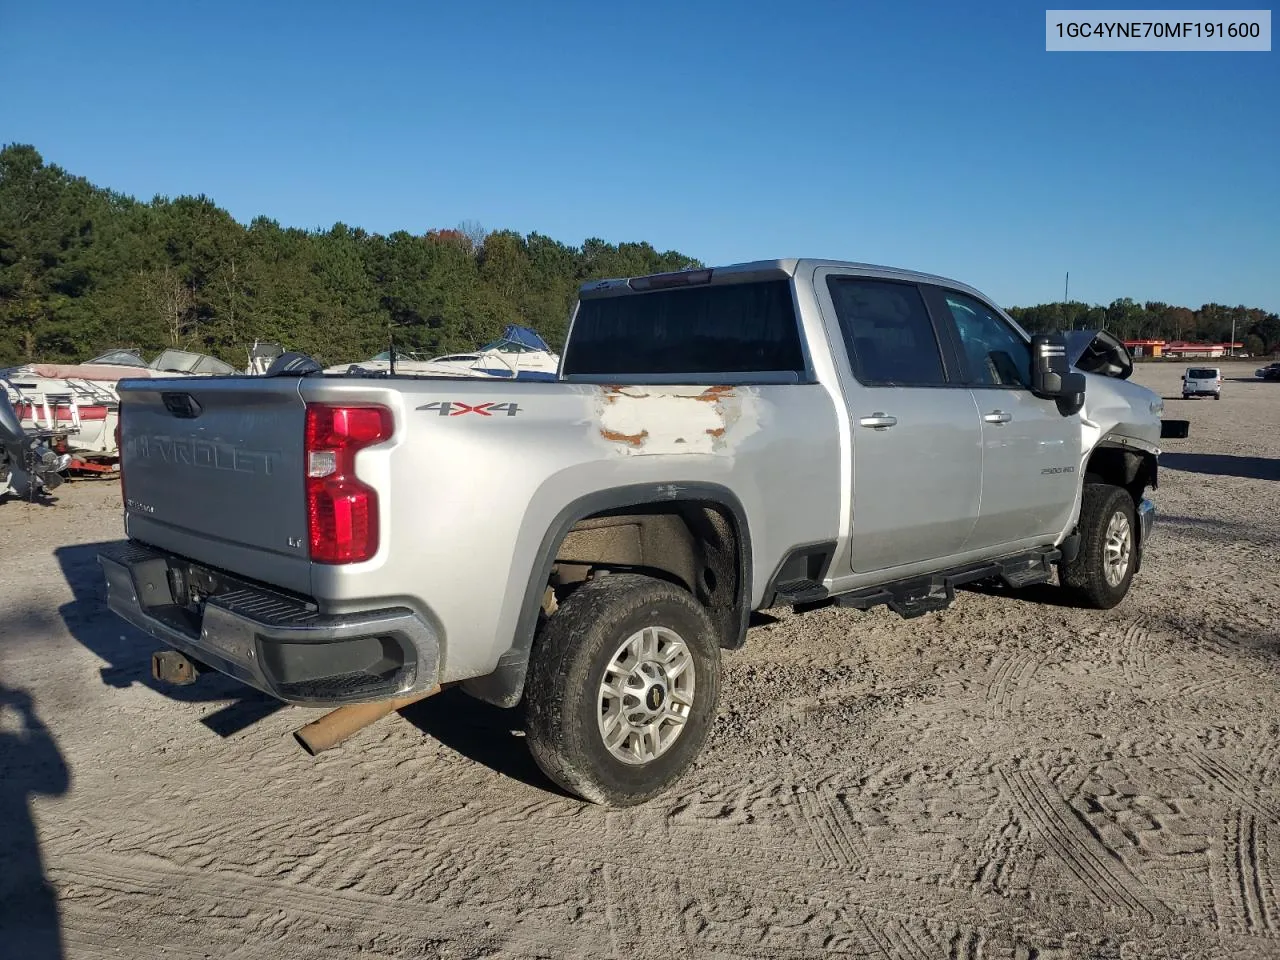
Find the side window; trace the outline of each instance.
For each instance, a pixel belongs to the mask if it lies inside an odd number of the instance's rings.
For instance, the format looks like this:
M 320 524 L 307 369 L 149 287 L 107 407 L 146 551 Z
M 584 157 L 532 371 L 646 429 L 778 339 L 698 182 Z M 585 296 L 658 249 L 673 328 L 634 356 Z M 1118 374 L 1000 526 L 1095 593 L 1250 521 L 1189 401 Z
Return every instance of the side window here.
M 832 275 L 827 282 L 855 376 L 864 385 L 944 385 L 946 381 L 939 343 L 919 288 L 914 284 L 866 278 Z
M 1030 348 L 1003 319 L 977 300 L 956 292 L 940 291 L 955 322 L 961 345 L 967 360 L 971 382 L 982 385 L 1031 387 L 1031 363 Z

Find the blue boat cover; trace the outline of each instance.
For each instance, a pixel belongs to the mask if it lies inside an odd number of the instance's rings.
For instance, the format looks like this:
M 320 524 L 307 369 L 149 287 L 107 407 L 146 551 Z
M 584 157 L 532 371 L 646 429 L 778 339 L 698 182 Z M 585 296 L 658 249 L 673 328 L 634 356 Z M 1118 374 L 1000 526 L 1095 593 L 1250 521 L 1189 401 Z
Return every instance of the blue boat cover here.
M 535 350 L 551 352 L 549 345 L 535 332 L 530 328 L 514 325 L 507 325 L 502 339 L 510 341 Z

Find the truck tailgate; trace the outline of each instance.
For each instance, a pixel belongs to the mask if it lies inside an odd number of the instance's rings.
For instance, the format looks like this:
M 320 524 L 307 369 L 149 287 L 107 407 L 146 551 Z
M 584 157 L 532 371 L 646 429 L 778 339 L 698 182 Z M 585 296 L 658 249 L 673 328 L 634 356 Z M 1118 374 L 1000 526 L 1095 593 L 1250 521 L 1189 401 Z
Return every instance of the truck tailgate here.
M 298 392 L 297 380 L 241 377 L 136 380 L 121 382 L 121 453 L 128 536 L 201 562 L 291 590 L 307 592 L 310 586 L 304 456 L 306 407 Z

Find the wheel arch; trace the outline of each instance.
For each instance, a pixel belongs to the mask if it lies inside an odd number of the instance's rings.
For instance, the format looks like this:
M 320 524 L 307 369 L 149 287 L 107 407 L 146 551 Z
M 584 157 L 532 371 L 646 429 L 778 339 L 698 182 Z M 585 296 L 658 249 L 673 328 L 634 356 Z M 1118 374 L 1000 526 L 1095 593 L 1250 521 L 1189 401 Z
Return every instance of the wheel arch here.
M 719 576 L 708 592 L 713 596 L 727 594 L 730 602 L 711 605 L 699 593 L 697 578 L 690 584 L 673 563 L 649 564 L 622 563 L 618 566 L 663 578 L 689 588 L 707 609 L 719 631 L 720 647 L 736 650 L 744 642 L 750 615 L 752 584 L 752 547 L 746 511 L 738 497 L 725 486 L 706 482 L 633 484 L 591 492 L 564 505 L 542 535 L 524 590 L 512 641 L 492 673 L 463 681 L 463 689 L 474 697 L 501 707 L 513 707 L 520 702 L 546 591 L 566 543 L 572 535 L 626 525 L 626 521 L 638 518 L 668 518 L 653 521 L 652 528 L 671 535 L 670 517 L 706 516 L 707 510 L 721 517 L 728 533 L 733 555 L 726 565 L 724 556 L 713 566 L 732 573 L 732 581 L 727 586 Z M 694 539 L 708 531 L 690 530 Z
M 1086 461 L 1083 483 L 1101 483 L 1120 487 L 1129 494 L 1136 510 L 1142 503 L 1146 488 L 1158 488 L 1158 449 L 1123 436 L 1107 435 L 1091 450 Z M 1133 530 L 1138 549 L 1135 563 L 1135 574 L 1140 571 L 1145 544 L 1140 523 Z
M 1125 437 L 1109 435 L 1098 442 L 1090 452 L 1086 460 L 1083 482 L 1100 482 L 1121 487 L 1129 492 L 1136 504 L 1140 502 L 1144 491 L 1149 487 L 1153 489 L 1158 488 L 1158 450 Z

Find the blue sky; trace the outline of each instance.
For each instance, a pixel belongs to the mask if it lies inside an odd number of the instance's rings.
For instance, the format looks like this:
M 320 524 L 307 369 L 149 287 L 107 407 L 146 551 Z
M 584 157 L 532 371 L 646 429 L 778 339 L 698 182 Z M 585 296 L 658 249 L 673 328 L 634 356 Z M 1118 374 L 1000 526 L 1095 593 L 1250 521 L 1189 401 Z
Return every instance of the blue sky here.
M 1045 53 L 1043 5 L 1020 4 L 690 3 L 353 3 L 139 2 L 34 4 L 0 0 L 0 142 L 30 142 L 51 162 L 138 198 L 204 192 L 245 222 L 260 213 L 303 228 L 344 222 L 383 232 L 454 226 L 465 218 L 579 244 L 585 237 L 647 241 L 715 263 L 804 254 L 888 263 L 956 276 L 1011 306 L 1060 299 L 1067 269 L 1073 298 L 1102 303 L 1124 295 L 1196 306 L 1209 301 L 1280 307 L 1280 53 Z

